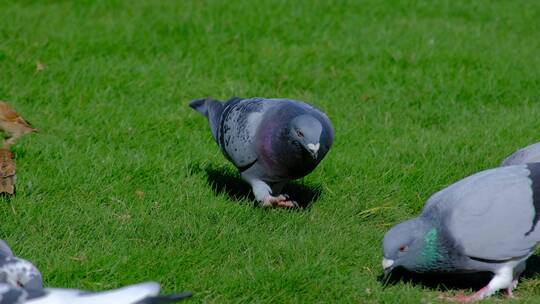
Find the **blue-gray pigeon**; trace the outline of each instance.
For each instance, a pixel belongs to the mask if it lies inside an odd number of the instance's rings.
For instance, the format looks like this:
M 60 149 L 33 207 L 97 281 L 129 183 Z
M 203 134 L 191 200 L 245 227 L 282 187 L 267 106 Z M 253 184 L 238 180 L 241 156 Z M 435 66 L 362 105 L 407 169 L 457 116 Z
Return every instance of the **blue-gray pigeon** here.
M 119 289 L 100 292 L 87 292 L 75 289 L 43 288 L 42 283 L 42 276 L 38 269 L 30 262 L 14 256 L 9 246 L 2 240 L 0 240 L 0 304 L 26 303 L 31 304 L 104 304 L 112 303 L 119 304 L 151 304 L 174 303 L 191 296 L 191 292 L 186 292 L 169 295 L 158 295 L 160 290 L 160 285 L 155 282 L 148 282 L 127 286 Z
M 517 165 L 536 162 L 540 162 L 540 143 L 536 143 L 531 145 L 530 145 L 519 150 L 514 153 L 508 157 L 502 162 L 501 166 Z
M 0 283 L 10 284 L 17 287 L 22 287 L 34 289 L 42 288 L 42 276 L 39 270 L 30 262 L 24 259 L 14 256 L 9 246 L 2 240 L 0 240 Z
M 207 117 L 213 137 L 227 158 L 239 169 L 242 179 L 251 185 L 255 198 L 262 206 L 297 207 L 296 202 L 280 192 L 287 181 L 303 177 L 313 171 L 328 152 L 333 142 L 333 130 L 331 122 L 325 114 L 316 108 L 303 102 L 289 99 L 276 99 L 256 98 L 244 99 L 235 97 L 224 103 L 210 98 L 198 99 L 191 102 L 189 106 Z
M 490 272 L 494 274 L 489 284 L 471 296 L 451 298 L 460 301 L 473 301 L 488 297 L 500 289 L 506 289 L 510 297 L 513 289 L 517 286 L 519 276 L 524 271 L 527 258 L 532 255 L 540 238 L 540 229 L 538 223 L 540 216 L 540 163 L 528 163 L 530 164 L 501 167 L 480 172 L 455 183 L 431 196 L 426 203 L 420 216 L 396 225 L 386 233 L 383 243 L 384 256 L 382 264 L 386 274 L 396 267 L 401 267 L 414 272 Z

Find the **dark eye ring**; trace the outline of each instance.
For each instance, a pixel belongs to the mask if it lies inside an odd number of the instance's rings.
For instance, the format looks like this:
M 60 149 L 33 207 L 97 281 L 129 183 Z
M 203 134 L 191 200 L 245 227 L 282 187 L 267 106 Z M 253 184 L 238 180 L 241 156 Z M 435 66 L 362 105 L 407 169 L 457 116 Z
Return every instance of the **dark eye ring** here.
M 402 252 L 406 252 L 408 250 L 408 246 L 404 245 L 402 245 L 401 247 L 400 245 L 399 251 Z
M 300 137 L 304 137 L 304 135 L 301 131 L 297 131 L 297 135 Z

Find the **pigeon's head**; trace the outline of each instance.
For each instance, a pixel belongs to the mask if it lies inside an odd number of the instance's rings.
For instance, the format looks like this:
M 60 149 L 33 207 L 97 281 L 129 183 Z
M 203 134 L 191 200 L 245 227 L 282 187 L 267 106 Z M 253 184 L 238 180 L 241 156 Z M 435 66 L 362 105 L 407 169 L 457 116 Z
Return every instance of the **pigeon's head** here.
M 321 145 L 321 135 L 323 130 L 323 126 L 319 120 L 312 116 L 307 114 L 297 116 L 291 120 L 289 137 L 290 136 L 293 141 L 299 144 L 315 159 L 317 159 Z
M 6 283 L 11 285 L 15 287 L 19 287 L 27 289 L 40 289 L 43 287 L 41 274 L 37 268 L 30 262 L 19 258 L 13 257 L 5 259 L 3 262 L 0 262 L 0 283 Z
M 11 250 L 6 243 L 0 240 L 0 283 L 6 283 L 11 285 L 11 286 L 29 289 L 40 289 L 43 287 L 42 280 L 42 276 L 38 269 L 30 262 L 26 260 L 13 256 Z
M 386 274 L 390 273 L 395 267 L 402 267 L 412 271 L 421 271 L 425 268 L 429 268 L 430 264 L 436 261 L 440 256 L 438 252 L 437 241 L 437 230 L 433 226 L 418 218 L 406 221 L 395 226 L 386 233 L 383 242 L 384 257 L 382 263 L 383 268 Z

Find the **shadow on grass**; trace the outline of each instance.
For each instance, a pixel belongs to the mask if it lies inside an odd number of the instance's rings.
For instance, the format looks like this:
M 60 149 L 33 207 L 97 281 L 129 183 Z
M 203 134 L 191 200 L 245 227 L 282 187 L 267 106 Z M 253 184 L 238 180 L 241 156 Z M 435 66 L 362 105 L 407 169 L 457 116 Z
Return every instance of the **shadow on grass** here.
M 379 275 L 377 279 L 385 286 L 394 285 L 401 281 L 404 282 L 421 285 L 435 290 L 444 291 L 466 289 L 478 290 L 486 286 L 494 275 L 490 272 L 472 273 L 427 273 L 423 274 L 410 272 L 402 268 L 395 268 L 392 272 L 389 278 L 385 279 L 383 274 Z M 522 276 L 522 278 L 532 278 L 538 276 L 540 273 L 540 256 L 534 255 L 527 260 L 527 267 Z
M 255 200 L 251 190 L 251 187 L 240 178 L 238 174 L 224 168 L 218 168 L 210 166 L 207 166 L 201 169 L 206 175 L 208 183 L 217 195 L 223 193 L 233 200 L 242 200 L 246 199 Z M 321 187 L 317 185 L 307 185 L 292 181 L 290 182 L 284 187 L 283 192 L 289 195 L 293 199 L 297 201 L 301 208 L 308 209 L 318 200 L 322 192 Z

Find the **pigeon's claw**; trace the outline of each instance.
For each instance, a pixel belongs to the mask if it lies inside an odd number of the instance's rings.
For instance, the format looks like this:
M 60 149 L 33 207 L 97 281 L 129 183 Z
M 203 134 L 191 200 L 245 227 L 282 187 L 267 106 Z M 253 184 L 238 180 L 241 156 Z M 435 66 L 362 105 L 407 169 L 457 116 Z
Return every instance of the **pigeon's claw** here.
M 273 196 L 269 195 L 264 198 L 262 205 L 264 207 L 272 207 L 291 208 L 298 208 L 298 203 L 290 199 L 288 195 L 282 195 L 284 194 L 277 196 Z
M 281 201 L 277 203 L 277 207 L 288 208 L 298 208 L 299 206 L 297 202 L 292 200 L 287 200 L 285 201 Z
M 515 299 L 516 298 L 513 293 L 513 289 L 515 289 L 516 288 L 518 283 L 518 279 L 514 279 L 511 284 L 507 289 L 506 287 L 506 297 L 511 299 Z
M 439 298 L 446 301 L 464 303 L 468 303 L 478 301 L 483 299 L 487 296 L 489 295 L 489 290 L 488 285 L 477 292 L 470 296 L 460 295 L 452 297 L 441 295 Z

